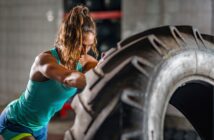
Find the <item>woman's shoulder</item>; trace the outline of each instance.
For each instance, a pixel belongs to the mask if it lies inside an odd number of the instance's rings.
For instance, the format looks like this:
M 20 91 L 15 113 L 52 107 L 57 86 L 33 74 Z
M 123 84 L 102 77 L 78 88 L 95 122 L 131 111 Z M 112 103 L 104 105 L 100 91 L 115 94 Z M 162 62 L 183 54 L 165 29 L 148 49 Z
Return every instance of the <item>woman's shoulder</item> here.
M 40 53 L 36 56 L 36 57 L 33 64 L 32 63 L 30 74 L 30 79 L 34 81 L 43 81 L 48 79 L 46 78 L 45 77 L 41 72 L 40 70 L 45 68 L 43 67 L 46 66 L 49 64 L 56 63 L 56 59 L 52 56 L 50 51 L 45 51 Z
M 52 56 L 51 53 L 51 51 L 49 50 L 41 52 L 35 57 L 45 57 Z
M 48 61 L 53 60 L 55 61 L 55 57 L 53 57 L 50 51 L 50 50 L 46 51 L 45 51 L 38 54 L 35 58 L 35 62 L 44 62 Z

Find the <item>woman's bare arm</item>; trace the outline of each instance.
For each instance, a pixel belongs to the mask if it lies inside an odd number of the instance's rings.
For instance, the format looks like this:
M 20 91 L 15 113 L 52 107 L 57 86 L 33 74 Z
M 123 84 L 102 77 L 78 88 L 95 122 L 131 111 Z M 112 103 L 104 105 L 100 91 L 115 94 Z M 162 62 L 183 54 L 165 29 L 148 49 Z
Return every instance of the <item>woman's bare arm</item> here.
M 83 68 L 83 73 L 85 73 L 91 69 L 95 67 L 96 67 L 96 66 L 98 63 L 98 61 L 93 57 L 89 55 L 82 55 L 80 59 L 80 63 L 82 64 Z
M 85 87 L 86 83 L 85 75 L 75 70 L 69 70 L 58 64 L 55 58 L 50 54 L 46 53 L 43 53 L 39 55 L 36 58 L 34 63 L 35 71 L 39 72 L 45 77 L 49 79 L 57 80 L 58 81 L 66 85 L 67 86 L 72 87 L 76 87 L 81 89 Z

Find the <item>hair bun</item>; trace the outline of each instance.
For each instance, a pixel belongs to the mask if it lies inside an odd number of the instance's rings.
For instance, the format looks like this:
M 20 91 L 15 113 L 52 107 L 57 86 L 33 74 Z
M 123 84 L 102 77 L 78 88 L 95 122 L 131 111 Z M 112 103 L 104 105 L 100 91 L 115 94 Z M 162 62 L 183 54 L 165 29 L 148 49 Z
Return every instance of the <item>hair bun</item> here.
M 89 9 L 87 7 L 80 5 L 75 7 L 74 7 L 72 11 L 72 14 L 75 15 L 82 14 L 84 16 L 88 16 L 89 14 Z

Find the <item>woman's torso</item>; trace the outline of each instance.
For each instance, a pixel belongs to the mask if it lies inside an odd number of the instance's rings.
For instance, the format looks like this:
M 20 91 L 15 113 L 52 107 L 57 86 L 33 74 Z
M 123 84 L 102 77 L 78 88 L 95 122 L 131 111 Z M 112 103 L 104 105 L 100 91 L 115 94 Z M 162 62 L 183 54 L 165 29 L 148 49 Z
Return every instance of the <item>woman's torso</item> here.
M 56 112 L 60 110 L 64 104 L 70 97 L 74 96 L 77 90 L 77 88 L 64 86 L 63 84 L 57 81 L 53 80 L 48 80 L 41 82 L 36 81 L 32 80 L 29 80 L 26 89 L 22 94 L 19 99 L 15 100 L 12 102 L 7 106 L 7 117 L 10 121 L 14 122 L 13 121 L 32 129 L 33 130 L 37 130 L 41 128 L 46 125 L 54 114 Z M 59 64 L 60 62 L 59 57 L 57 53 L 56 48 L 52 48 L 54 49 L 51 49 L 51 53 L 57 60 Z M 75 70 L 82 71 L 82 67 L 81 66 L 79 62 Z

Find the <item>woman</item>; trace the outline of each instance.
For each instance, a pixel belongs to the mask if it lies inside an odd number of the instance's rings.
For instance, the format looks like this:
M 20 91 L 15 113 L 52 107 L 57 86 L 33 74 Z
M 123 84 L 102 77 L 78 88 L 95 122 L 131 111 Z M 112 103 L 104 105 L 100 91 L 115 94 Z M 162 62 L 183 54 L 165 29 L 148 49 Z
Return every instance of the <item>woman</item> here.
M 31 68 L 30 75 L 26 90 L 22 94 L 19 99 L 13 101 L 5 108 L 0 117 L 0 133 L 6 140 L 10 139 L 35 140 L 47 140 L 47 125 L 53 115 L 62 108 L 63 104 L 71 97 L 75 95 L 78 89 L 83 89 L 86 84 L 86 80 L 84 74 L 86 72 L 97 65 L 97 60 L 86 53 L 91 49 L 97 56 L 98 54 L 96 47 L 96 26 L 89 14 L 89 10 L 83 6 L 75 6 L 70 12 L 62 23 L 56 40 L 55 47 L 48 51 L 42 53 L 37 56 Z

